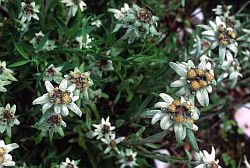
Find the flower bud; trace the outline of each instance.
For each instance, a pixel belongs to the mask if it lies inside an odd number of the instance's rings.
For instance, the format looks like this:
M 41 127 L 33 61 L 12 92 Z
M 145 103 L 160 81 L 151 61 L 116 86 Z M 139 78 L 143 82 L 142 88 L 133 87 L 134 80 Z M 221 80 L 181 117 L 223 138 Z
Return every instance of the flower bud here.
M 196 73 L 194 69 L 189 69 L 187 73 L 187 77 L 190 79 L 192 79 L 196 77 Z
M 194 92 L 195 91 L 199 90 L 201 86 L 200 85 L 197 81 L 192 81 L 191 84 L 191 88 Z

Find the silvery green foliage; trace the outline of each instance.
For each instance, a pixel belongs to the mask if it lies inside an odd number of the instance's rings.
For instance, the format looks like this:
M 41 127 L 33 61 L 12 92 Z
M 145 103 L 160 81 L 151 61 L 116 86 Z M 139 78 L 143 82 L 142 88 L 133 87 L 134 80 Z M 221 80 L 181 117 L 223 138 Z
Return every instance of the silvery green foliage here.
M 211 48 L 212 50 L 216 48 L 217 46 L 219 49 L 219 56 L 220 64 L 222 64 L 224 60 L 226 55 L 226 51 L 229 50 L 233 52 L 235 56 L 237 55 L 238 51 L 238 44 L 235 39 L 236 39 L 236 32 L 233 27 L 231 27 L 224 22 L 222 20 L 218 15 L 215 20 L 216 21 L 209 21 L 209 26 L 207 25 L 199 25 L 199 27 L 201 27 L 206 30 L 202 32 L 203 37 L 209 41 L 211 42 Z
M 177 142 L 179 142 L 185 139 L 187 132 L 186 134 L 187 129 L 190 129 L 196 131 L 198 130 L 198 127 L 194 124 L 194 120 L 198 120 L 200 114 L 199 110 L 195 107 L 193 103 L 185 100 L 182 96 L 180 100 L 175 100 L 170 96 L 169 95 L 164 93 L 160 93 L 159 96 L 164 100 L 163 102 L 159 102 L 155 104 L 155 108 L 160 108 L 161 110 L 154 115 L 151 121 L 152 125 L 153 124 L 160 120 L 160 125 L 161 129 L 166 130 L 170 129 L 173 126 Z
M 249 47 L 250 45 L 250 29 L 242 29 L 243 34 L 237 38 L 238 39 L 236 40 L 241 42 L 241 46 L 244 47 Z
M 63 68 L 63 66 L 57 67 L 56 67 L 52 64 L 50 65 L 46 68 L 44 73 L 43 76 L 43 80 L 46 81 L 53 81 L 57 83 L 57 84 L 61 84 L 59 83 L 63 80 L 62 73 L 60 72 Z
M 7 104 L 5 108 L 4 107 L 0 107 L 0 132 L 2 133 L 6 131 L 7 134 L 10 138 L 11 136 L 11 130 L 14 125 L 19 125 L 20 123 L 16 117 L 15 115 L 16 109 L 16 105 L 13 105 L 11 108 L 10 104 Z
M 54 133 L 59 133 L 62 137 L 64 136 L 64 132 L 62 128 L 62 127 L 66 127 L 66 123 L 62 120 L 62 116 L 59 114 L 54 113 L 49 111 L 48 111 L 44 113 L 40 120 L 40 121 L 35 124 L 36 128 L 38 128 L 40 131 L 41 129 L 40 138 L 43 137 L 44 137 L 49 133 L 50 140 L 54 139 L 53 138 Z
M 239 63 L 237 59 L 232 56 L 231 52 L 227 51 L 226 56 L 227 59 L 222 63 L 221 68 L 223 71 L 223 73 L 218 77 L 217 82 L 221 82 L 223 79 L 228 78 L 230 83 L 230 86 L 233 87 L 235 86 L 239 77 L 242 77 L 242 74 L 240 72 L 241 68 Z
M 194 43 L 190 52 L 190 56 L 191 55 L 198 57 L 205 55 L 209 56 L 210 58 L 211 54 L 211 49 L 210 51 L 211 44 L 208 40 L 204 39 L 202 39 L 198 36 L 200 35 L 196 35 L 195 40 L 194 38 Z
M 170 62 L 170 66 L 180 77 L 180 79 L 171 83 L 170 87 L 181 87 L 181 89 L 175 94 L 178 96 L 183 96 L 187 98 L 188 99 L 194 99 L 195 95 L 199 103 L 203 106 L 208 106 L 209 104 L 209 98 L 208 93 L 212 93 L 212 86 L 210 85 L 216 85 L 216 80 L 215 82 L 213 70 L 211 67 L 211 64 L 207 62 L 205 57 L 201 57 L 201 61 L 197 68 L 196 67 L 193 62 L 193 61 L 189 60 L 188 62 L 184 62 L 178 63 Z M 197 74 L 199 70 L 200 74 Z
M 130 7 L 125 3 L 123 8 L 121 8 L 121 10 L 114 9 L 110 9 L 107 11 L 114 13 L 114 17 L 118 20 L 117 21 L 116 25 L 113 31 L 114 32 L 118 31 L 121 28 L 125 28 L 127 29 L 125 34 L 121 39 L 123 40 L 128 39 L 128 43 L 130 44 L 141 37 L 145 39 L 147 35 L 151 35 L 152 36 L 156 35 L 160 35 L 160 33 L 158 33 L 156 29 L 159 18 L 153 15 L 151 11 L 145 8 L 142 8 L 134 4 Z
M 14 72 L 14 71 L 11 70 L 6 67 L 6 63 L 5 61 L 1 61 L 0 59 L 0 92 L 7 92 L 7 90 L 4 86 L 11 84 L 12 81 L 17 81 L 17 79 L 13 76 Z

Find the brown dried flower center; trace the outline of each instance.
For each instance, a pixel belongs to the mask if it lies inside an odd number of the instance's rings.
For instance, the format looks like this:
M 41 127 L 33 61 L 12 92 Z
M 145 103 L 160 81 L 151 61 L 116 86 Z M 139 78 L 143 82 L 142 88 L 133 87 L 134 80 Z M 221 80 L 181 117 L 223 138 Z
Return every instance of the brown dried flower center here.
M 72 102 L 72 98 L 70 96 L 71 92 L 67 91 L 63 92 L 62 90 L 57 87 L 53 89 L 53 91 L 48 93 L 49 99 L 51 103 L 58 104 L 67 104 Z
M 30 15 L 34 14 L 33 6 L 31 4 L 27 4 L 23 7 L 22 11 L 24 11 L 22 12 L 28 15 Z
M 4 155 L 6 154 L 6 150 L 2 147 L 0 147 L 0 163 L 1 165 L 4 161 Z
M 76 73 L 71 74 L 70 79 L 72 82 L 73 83 L 75 84 L 78 89 L 84 89 L 88 87 L 89 78 L 88 77 L 86 74 L 78 72 L 74 72 Z
M 68 163 L 66 167 L 67 168 L 74 168 L 74 165 L 70 163 Z
M 50 116 L 50 118 L 48 119 L 48 123 L 49 122 L 51 126 L 56 125 L 60 125 L 62 120 L 61 116 L 59 115 L 54 115 Z
M 229 41 L 232 39 L 236 39 L 236 33 L 232 30 L 226 30 L 226 29 L 223 25 L 219 25 L 218 28 L 218 34 L 217 38 L 218 38 L 220 44 L 224 45 L 228 45 L 232 42 Z
M 116 146 L 116 141 L 115 140 L 111 140 L 110 142 L 110 146 L 113 148 L 117 147 Z
M 128 162 L 132 162 L 134 160 L 132 155 L 130 155 L 126 157 L 126 159 Z
M 48 69 L 47 70 L 48 75 L 52 76 L 56 75 L 56 71 L 55 71 L 54 67 L 51 67 Z
M 104 134 L 106 134 L 110 132 L 110 127 L 107 125 L 103 125 L 103 126 L 102 130 Z
M 196 91 L 200 89 L 208 86 L 214 79 L 214 75 L 208 71 L 205 71 L 201 69 L 196 69 L 193 68 L 189 69 L 187 73 L 187 77 L 190 82 L 190 86 L 193 91 Z
M 2 120 L 7 121 L 5 122 L 9 123 L 14 120 L 14 116 L 12 112 L 8 109 L 3 111 L 3 116 Z
M 146 23 L 152 24 L 152 15 L 153 17 L 152 13 L 148 10 L 144 8 L 143 8 L 137 13 L 137 17 L 141 22 Z

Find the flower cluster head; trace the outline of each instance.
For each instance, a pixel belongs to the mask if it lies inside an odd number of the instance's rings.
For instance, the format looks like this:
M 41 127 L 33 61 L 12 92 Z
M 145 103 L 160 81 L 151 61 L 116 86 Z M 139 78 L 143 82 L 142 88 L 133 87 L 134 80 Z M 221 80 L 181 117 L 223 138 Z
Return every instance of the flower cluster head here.
M 227 48 L 228 49 L 234 53 L 234 55 L 237 55 L 238 49 L 238 44 L 235 39 L 236 39 L 236 34 L 235 30 L 231 27 L 228 27 L 225 22 L 222 21 L 220 17 L 217 16 L 215 22 L 211 21 L 209 21 L 209 26 L 205 25 L 198 25 L 201 27 L 205 29 L 205 31 L 201 33 L 204 37 L 205 38 L 211 42 L 211 49 L 215 49 L 218 45 L 219 47 L 219 51 L 220 63 L 224 63 L 223 62 L 225 58 Z
M 218 163 L 219 165 L 219 160 L 217 160 L 219 159 L 215 160 L 215 150 L 213 146 L 212 149 L 211 154 L 210 154 L 205 150 L 204 149 L 202 153 L 201 150 L 199 154 L 201 156 L 202 162 L 201 164 L 195 167 L 196 168 L 221 168 L 220 164 L 219 166 Z
M 16 109 L 16 105 L 13 105 L 11 108 L 10 104 L 7 104 L 5 108 L 4 107 L 0 107 L 0 132 L 2 133 L 6 130 L 8 136 L 11 137 L 11 128 L 15 125 L 19 125 L 20 123 L 16 117 L 15 115 Z
M 60 71 L 64 68 L 62 67 L 64 66 L 56 67 L 52 64 L 50 65 L 45 69 L 45 73 L 43 75 L 43 80 L 46 81 L 53 81 L 59 84 L 63 79 L 62 74 Z
M 88 88 L 92 86 L 94 84 L 90 77 L 90 72 L 81 72 L 77 67 L 73 70 L 75 71 L 70 71 L 70 74 L 69 75 L 65 75 L 65 79 L 66 77 L 71 83 L 76 85 L 76 89 L 84 92 L 88 90 Z
M 15 71 L 9 70 L 11 69 L 6 68 L 6 62 L 4 61 L 0 61 L 0 92 L 7 92 L 7 89 L 3 87 L 7 85 L 8 85 L 13 81 L 17 81 L 17 79 L 13 76 L 14 72 Z
M 48 110 L 53 106 L 54 110 L 54 111 L 56 114 L 60 114 L 60 112 L 63 116 L 67 116 L 69 113 L 69 112 L 68 108 L 81 117 L 82 113 L 80 109 L 74 102 L 79 99 L 79 96 L 75 96 L 74 93 L 76 86 L 77 85 L 73 84 L 68 87 L 67 80 L 65 79 L 60 83 L 59 87 L 54 87 L 49 81 L 45 81 L 45 85 L 47 92 L 47 93 L 40 97 L 34 100 L 33 102 L 34 106 L 36 104 L 41 104 L 43 105 L 42 110 L 44 112 Z
M 120 160 L 118 160 L 118 163 L 122 163 L 121 164 L 120 168 L 130 167 L 131 168 L 139 165 L 136 162 L 136 160 L 137 152 L 133 152 L 133 150 L 131 149 L 126 149 L 124 153 L 124 151 L 121 151 L 120 156 Z
M 75 160 L 70 161 L 70 159 L 68 158 L 66 158 L 66 161 L 61 163 L 59 166 L 56 167 L 61 168 L 78 168 L 77 164 L 78 165 L 80 161 L 80 160 L 75 161 Z
M 111 134 L 111 135 L 105 138 L 102 138 L 101 141 L 107 145 L 108 145 L 104 152 L 105 154 L 109 152 L 113 149 L 114 150 L 118 153 L 120 153 L 120 152 L 117 147 L 117 144 L 121 143 L 125 138 L 124 137 L 120 137 L 116 139 L 115 136 L 115 134 Z
M 120 153 L 120 152 L 117 146 L 117 144 L 121 143 L 125 138 L 123 137 L 115 138 L 116 136 L 114 132 L 113 131 L 115 130 L 115 126 L 112 126 L 110 122 L 109 121 L 109 117 L 107 117 L 106 121 L 103 117 L 101 120 L 101 123 L 99 125 L 95 124 L 93 124 L 93 127 L 95 127 L 95 129 L 92 135 L 92 136 L 98 138 L 96 139 L 100 139 L 103 143 L 107 145 L 107 147 L 104 152 L 104 154 L 106 154 L 110 152 L 112 150 L 116 151 L 119 155 Z
M 181 96 L 181 100 L 176 99 L 176 100 L 167 94 L 163 93 L 158 94 L 165 101 L 163 102 L 159 102 L 155 104 L 155 108 L 160 108 L 161 110 L 152 117 L 151 123 L 154 124 L 158 121 L 160 120 L 160 125 L 161 129 L 166 130 L 173 126 L 176 137 L 177 142 L 184 140 L 186 136 L 186 130 L 189 129 L 196 131 L 198 130 L 198 127 L 194 124 L 194 120 L 198 120 L 200 112 L 199 111 L 191 102 L 187 101 L 182 97 Z
M 73 18 L 76 14 L 78 10 L 78 6 L 80 7 L 80 11 L 83 12 L 86 8 L 87 5 L 86 4 L 83 0 L 61 0 L 61 2 L 66 4 L 67 8 L 68 6 L 69 8 L 68 16 L 73 16 Z
M 173 82 L 170 86 L 173 87 L 183 87 L 175 94 L 179 96 L 184 96 L 192 99 L 195 94 L 199 103 L 203 106 L 208 106 L 209 104 L 209 98 L 208 93 L 212 93 L 212 88 L 211 84 L 216 84 L 213 71 L 210 66 L 210 63 L 208 64 L 205 57 L 201 57 L 201 61 L 198 67 L 194 65 L 193 61 L 189 60 L 186 64 L 186 62 L 178 63 L 170 62 L 170 66 L 177 74 L 181 76 L 182 77 L 178 80 Z
M 36 50 L 37 48 L 38 50 L 39 45 L 41 41 L 44 37 L 45 36 L 42 32 L 41 30 L 40 32 L 36 33 L 35 32 L 35 36 L 30 42 Z M 47 40 L 44 45 L 42 49 L 40 50 L 47 51 L 51 51 L 55 49 L 56 48 L 55 41 L 53 40 Z
M 114 71 L 114 69 L 113 65 L 112 60 L 96 60 L 96 61 L 92 63 L 93 69 L 92 67 L 92 72 L 97 75 L 97 76 L 102 77 L 103 73 L 103 72 Z
M 219 76 L 217 81 L 220 82 L 224 79 L 227 78 L 229 78 L 230 83 L 231 87 L 234 87 L 236 85 L 237 81 L 241 76 L 242 78 L 242 74 L 240 72 L 241 68 L 239 63 L 237 59 L 233 57 L 231 53 L 227 51 L 226 56 L 227 59 L 222 63 L 221 67 L 223 71 L 223 73 Z
M 53 112 L 54 113 L 46 112 L 49 115 L 45 115 L 44 119 L 43 116 L 38 123 L 36 125 L 37 128 L 41 130 L 41 134 L 42 136 L 46 136 L 47 131 L 48 132 L 50 137 L 50 140 L 54 139 L 53 138 L 54 133 L 59 133 L 62 137 L 64 136 L 64 132 L 62 128 L 62 127 L 66 127 L 66 123 L 62 120 L 62 118 L 61 114 L 57 114 Z M 41 121 L 46 121 L 44 122 L 39 122 Z
M 104 138 L 111 136 L 112 134 L 112 132 L 115 128 L 115 126 L 111 126 L 111 123 L 109 121 L 109 117 L 107 117 L 106 121 L 103 117 L 101 120 L 101 123 L 97 125 L 98 124 L 93 124 L 93 127 L 95 127 L 95 129 L 93 133 L 93 136 L 97 136 L 97 139 L 102 139 L 100 138 L 106 137 Z
M 21 13 L 19 15 L 20 20 L 21 18 L 21 23 L 30 22 L 32 18 L 37 19 L 35 20 L 39 20 L 39 18 L 37 14 L 35 13 L 39 13 L 39 8 L 38 4 L 36 7 L 35 2 L 28 3 L 22 2 L 21 5 Z
M 19 147 L 19 145 L 15 143 L 9 144 L 7 146 L 3 140 L 0 140 L 0 167 L 7 166 L 15 166 L 15 162 L 13 161 L 12 160 L 12 156 L 8 153 L 11 151 Z
M 117 23 L 114 32 L 118 31 L 121 28 L 126 28 L 127 30 L 125 34 L 122 38 L 123 40 L 128 39 L 128 44 L 132 43 L 137 39 L 141 37 L 146 38 L 147 35 L 151 34 L 152 36 L 156 35 L 160 35 L 159 34 L 156 29 L 157 23 L 159 19 L 159 18 L 153 15 L 152 11 L 146 8 L 142 8 L 138 6 L 134 3 L 131 8 L 125 3 L 123 8 L 120 9 L 122 10 L 114 9 L 110 9 L 107 11 L 114 13 L 114 17 L 117 19 Z

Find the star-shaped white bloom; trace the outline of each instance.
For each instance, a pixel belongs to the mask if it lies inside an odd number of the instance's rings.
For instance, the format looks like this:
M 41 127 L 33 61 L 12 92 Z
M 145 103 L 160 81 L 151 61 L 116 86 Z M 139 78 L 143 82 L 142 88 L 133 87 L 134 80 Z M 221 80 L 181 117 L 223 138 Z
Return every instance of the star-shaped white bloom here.
M 116 129 L 115 128 L 115 126 L 111 126 L 111 123 L 109 121 L 109 117 L 107 117 L 106 122 L 104 118 L 101 119 L 101 123 L 99 124 L 93 124 L 93 127 L 95 127 L 95 129 L 93 133 L 93 136 L 97 136 L 97 139 L 101 139 L 102 137 L 106 137 L 105 138 L 111 135 L 112 134 L 112 130 Z
M 178 63 L 170 62 L 170 66 L 177 74 L 181 76 L 179 80 L 172 82 L 170 86 L 173 87 L 181 87 L 181 89 L 175 94 L 178 96 L 184 96 L 188 98 L 186 99 L 193 99 L 195 95 L 199 103 L 203 106 L 208 106 L 209 104 L 209 98 L 208 93 L 212 93 L 212 88 L 211 84 L 215 85 L 216 83 L 214 76 L 213 70 L 211 68 L 211 64 L 207 61 L 206 57 L 201 57 L 201 61 L 197 68 L 194 64 L 190 59 L 187 63 L 185 62 Z
M 109 136 L 101 139 L 101 141 L 108 145 L 108 146 L 105 150 L 104 152 L 105 154 L 109 152 L 113 149 L 114 150 L 118 153 L 120 153 L 117 147 L 117 143 L 118 144 L 124 140 L 126 138 L 122 137 L 115 139 L 115 134 L 112 134 Z
M 217 5 L 216 8 L 212 9 L 212 11 L 214 11 L 216 15 L 220 15 L 218 16 L 223 15 L 224 17 L 228 17 L 230 12 L 230 10 L 232 7 L 232 5 L 226 6 L 228 5 Z
M 80 168 L 77 166 L 79 163 L 79 161 L 75 161 L 75 160 L 70 161 L 70 159 L 68 158 L 66 158 L 66 161 L 61 163 L 59 167 L 58 165 L 58 168 Z
M 27 21 L 29 22 L 33 18 L 37 20 L 39 20 L 39 18 L 37 14 L 35 13 L 39 13 L 39 8 L 38 4 L 36 7 L 35 2 L 29 3 L 31 4 L 23 2 L 21 4 L 21 13 L 19 14 L 19 18 L 20 18 L 22 23 L 23 23 Z
M 62 0 L 61 2 L 66 4 L 67 7 L 69 7 L 69 16 L 73 16 L 73 18 L 76 14 L 78 9 L 78 4 L 82 13 L 86 8 L 87 5 L 86 4 L 83 0 Z
M 43 78 L 44 81 L 53 81 L 53 79 L 56 83 L 60 83 L 63 80 L 62 73 L 60 72 L 63 68 L 63 66 L 56 67 L 52 64 L 48 66 L 45 70 L 45 72 Z
M 59 87 L 54 87 L 49 81 L 45 81 L 45 86 L 48 93 L 47 93 L 42 96 L 38 98 L 33 101 L 33 105 L 37 104 L 41 104 L 43 105 L 42 110 L 44 112 L 51 108 L 53 105 L 54 111 L 54 112 L 58 114 L 60 113 L 64 116 L 66 116 L 70 113 L 69 112 L 68 108 L 81 117 L 82 113 L 80 109 L 74 102 L 79 99 L 79 96 L 75 96 L 74 93 L 73 93 L 77 85 L 73 84 L 68 87 L 67 84 L 67 80 L 65 79 L 60 83 Z
M 172 97 L 165 93 L 160 93 L 159 96 L 164 100 L 163 102 L 159 102 L 155 104 L 155 108 L 161 108 L 161 111 L 157 112 L 153 117 L 151 121 L 152 125 L 153 124 L 160 120 L 160 125 L 161 129 L 166 130 L 170 128 L 172 126 L 174 127 L 174 131 L 176 136 L 176 140 L 179 142 L 183 140 L 186 136 L 186 132 L 188 128 L 189 129 L 196 131 L 198 130 L 198 127 L 194 124 L 194 120 L 198 120 L 200 112 L 199 111 L 191 102 L 187 101 L 182 97 L 181 100 L 174 100 Z
M 219 47 L 219 53 L 220 63 L 224 63 L 223 62 L 225 58 L 227 48 L 228 49 L 232 51 L 235 55 L 237 55 L 238 49 L 238 44 L 235 40 L 236 38 L 236 34 L 234 29 L 230 27 L 227 27 L 225 23 L 221 20 L 221 18 L 217 16 L 215 22 L 211 21 L 209 21 L 209 26 L 205 25 L 198 25 L 206 30 L 203 33 L 202 31 L 202 35 L 213 44 L 211 44 L 211 49 L 215 49 L 218 45 Z
M 12 156 L 8 153 L 11 151 L 19 147 L 19 145 L 15 143 L 10 144 L 6 145 L 5 146 L 5 142 L 2 140 L 0 140 L 0 162 L 1 160 L 0 165 L 0 167 L 7 166 L 15 166 L 15 162 L 13 161 L 12 160 Z
M 212 147 L 211 154 L 210 154 L 205 150 L 202 151 L 204 152 L 200 152 L 200 156 L 202 157 L 202 161 L 203 163 L 195 167 L 196 168 L 203 168 L 214 167 L 221 168 L 220 164 L 219 166 L 218 163 L 219 165 L 219 160 L 217 160 L 219 159 L 215 160 L 215 151 L 214 147 Z
M 94 41 L 94 38 L 91 38 L 89 34 L 86 34 L 86 39 L 83 39 L 85 38 L 81 35 L 82 36 L 78 36 L 77 35 L 76 40 L 79 44 L 79 48 L 82 49 L 83 48 L 87 48 L 88 49 L 93 47 L 90 45 L 93 39 Z
M 19 125 L 20 123 L 16 117 L 15 115 L 16 109 L 16 105 L 13 105 L 11 108 L 10 104 L 7 104 L 5 108 L 1 107 L 0 108 L 0 132 L 2 133 L 6 130 L 8 136 L 11 137 L 11 128 L 15 125 Z
M 116 9 L 111 8 L 113 9 L 108 9 L 108 11 L 114 13 L 114 17 L 118 20 L 120 20 L 124 19 L 126 15 L 129 11 L 129 9 L 130 9 L 128 4 L 126 3 L 124 3 L 124 8 L 123 6 L 120 10 Z
M 120 168 L 130 167 L 131 168 L 139 165 L 136 162 L 136 160 L 137 152 L 134 152 L 130 149 L 126 149 L 125 153 L 124 151 L 121 151 L 120 154 L 120 160 L 117 162 L 122 164 L 121 165 Z

